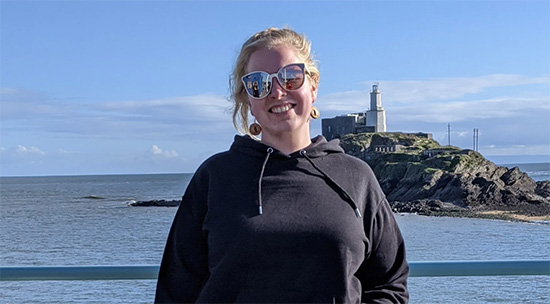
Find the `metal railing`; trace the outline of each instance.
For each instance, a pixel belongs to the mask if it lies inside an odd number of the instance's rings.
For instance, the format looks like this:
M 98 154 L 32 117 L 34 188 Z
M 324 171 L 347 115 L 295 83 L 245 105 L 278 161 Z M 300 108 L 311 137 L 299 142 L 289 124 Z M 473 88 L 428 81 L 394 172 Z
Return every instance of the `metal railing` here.
M 134 265 L 132 266 L 8 266 L 0 267 L 0 281 L 22 281 L 45 280 L 156 280 L 159 272 L 159 265 Z M 435 261 L 409 262 L 410 268 L 410 277 L 470 276 L 485 276 L 550 275 L 550 260 L 498 260 L 496 261 Z

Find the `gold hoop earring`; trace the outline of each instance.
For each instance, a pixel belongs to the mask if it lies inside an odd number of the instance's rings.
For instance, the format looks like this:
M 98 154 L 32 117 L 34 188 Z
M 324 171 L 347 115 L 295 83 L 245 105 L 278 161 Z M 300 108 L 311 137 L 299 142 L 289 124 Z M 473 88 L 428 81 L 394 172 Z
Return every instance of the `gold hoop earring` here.
M 315 119 L 319 118 L 320 114 L 320 112 L 316 107 L 312 107 L 310 114 L 310 117 L 314 119 Z
M 254 122 L 249 126 L 249 130 L 252 135 L 255 136 L 259 135 L 262 131 L 262 129 L 261 125 L 256 122 Z

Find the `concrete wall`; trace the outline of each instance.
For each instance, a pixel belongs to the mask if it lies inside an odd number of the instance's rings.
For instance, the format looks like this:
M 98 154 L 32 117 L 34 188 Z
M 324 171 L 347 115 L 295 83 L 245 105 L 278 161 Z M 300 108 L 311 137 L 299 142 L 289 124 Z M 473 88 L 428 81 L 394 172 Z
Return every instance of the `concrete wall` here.
M 328 140 L 335 139 L 333 138 L 338 138 L 346 134 L 353 133 L 355 132 L 356 118 L 355 116 L 339 116 L 329 119 L 322 119 L 322 135 Z

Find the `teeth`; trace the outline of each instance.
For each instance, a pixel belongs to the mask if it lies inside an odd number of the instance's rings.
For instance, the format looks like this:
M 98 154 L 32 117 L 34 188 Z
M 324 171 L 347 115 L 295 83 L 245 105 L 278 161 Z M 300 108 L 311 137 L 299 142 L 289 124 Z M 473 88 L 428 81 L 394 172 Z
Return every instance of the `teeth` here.
M 290 105 L 284 105 L 284 106 L 273 108 L 270 110 L 274 113 L 282 113 L 290 110 L 293 107 Z

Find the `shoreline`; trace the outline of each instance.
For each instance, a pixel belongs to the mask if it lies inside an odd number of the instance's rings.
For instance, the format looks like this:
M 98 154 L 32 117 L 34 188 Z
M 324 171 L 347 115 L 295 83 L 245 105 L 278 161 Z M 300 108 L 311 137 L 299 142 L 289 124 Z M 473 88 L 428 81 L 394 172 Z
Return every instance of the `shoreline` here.
M 550 222 L 550 215 L 544 215 L 540 216 L 530 215 L 519 214 L 515 212 L 509 211 L 491 210 L 493 211 L 481 211 L 476 213 L 481 217 L 494 218 L 500 218 L 508 220 L 518 221 L 525 222 Z
M 447 217 L 462 218 L 481 219 L 496 220 L 516 222 L 544 224 L 550 224 L 550 215 L 528 215 L 522 214 L 512 211 L 495 210 L 475 211 L 468 211 L 464 210 L 462 211 L 435 211 L 429 213 L 419 212 L 405 212 L 393 211 L 397 214 L 414 214 L 431 217 Z

